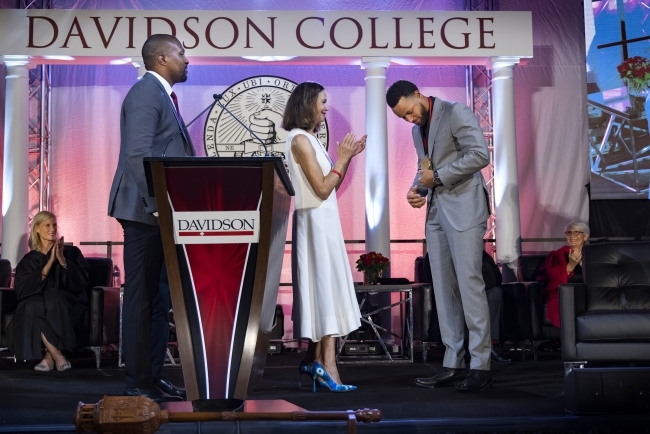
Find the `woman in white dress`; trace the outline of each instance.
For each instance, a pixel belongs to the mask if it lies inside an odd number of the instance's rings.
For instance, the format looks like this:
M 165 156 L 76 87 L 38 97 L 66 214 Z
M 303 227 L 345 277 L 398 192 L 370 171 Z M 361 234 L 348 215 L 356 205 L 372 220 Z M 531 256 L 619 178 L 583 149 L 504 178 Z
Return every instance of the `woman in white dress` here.
M 328 110 L 326 93 L 320 83 L 304 82 L 296 87 L 288 100 L 283 118 L 283 128 L 290 132 L 287 138 L 286 159 L 295 191 L 294 235 L 292 245 L 294 252 L 294 311 L 300 322 L 293 326 L 300 331 L 300 337 L 311 339 L 305 359 L 299 365 L 300 375 L 306 374 L 312 378 L 314 392 L 317 382 L 335 392 L 351 391 L 357 387 L 342 384 L 336 365 L 335 350 L 335 337 L 345 335 L 360 327 L 361 314 L 359 310 L 342 233 L 335 190 L 341 185 L 351 160 L 365 148 L 366 136 L 356 141 L 353 133 L 348 133 L 341 143 L 337 143 L 337 162 L 333 162 L 325 149 L 317 139 L 316 134 Z

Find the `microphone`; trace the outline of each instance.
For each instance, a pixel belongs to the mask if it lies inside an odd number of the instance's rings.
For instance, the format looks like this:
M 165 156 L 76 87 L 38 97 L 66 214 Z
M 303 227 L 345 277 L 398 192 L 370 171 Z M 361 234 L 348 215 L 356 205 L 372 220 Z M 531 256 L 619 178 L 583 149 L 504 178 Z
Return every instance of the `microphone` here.
M 216 101 L 213 101 L 208 107 L 207 107 L 198 115 L 176 133 L 165 146 L 165 147 L 161 156 L 164 157 L 166 156 L 166 150 L 169 145 L 181 134 L 186 131 L 189 127 L 191 125 L 200 117 L 207 111 L 212 108 Z M 215 98 L 215 100 L 217 95 L 213 95 L 213 98 Z
M 221 99 L 223 98 L 222 94 L 214 94 L 213 97 L 218 105 L 224 110 L 228 113 L 242 126 L 256 139 L 260 142 L 263 147 L 265 151 L 265 156 L 269 156 L 269 152 L 267 146 L 263 140 L 243 122 L 228 109 L 221 103 Z

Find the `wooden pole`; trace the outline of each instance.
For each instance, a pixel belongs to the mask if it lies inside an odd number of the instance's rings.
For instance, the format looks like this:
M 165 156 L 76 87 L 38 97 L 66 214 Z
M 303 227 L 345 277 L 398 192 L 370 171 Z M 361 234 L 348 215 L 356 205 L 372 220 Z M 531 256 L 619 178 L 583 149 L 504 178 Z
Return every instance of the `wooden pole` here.
M 120 434 L 139 432 L 155 433 L 162 424 L 173 423 L 224 421 L 346 421 L 349 434 L 356 434 L 356 422 L 380 422 L 382 413 L 376 409 L 366 409 L 342 411 L 313 411 L 273 412 L 172 412 L 160 409 L 159 405 L 150 399 L 140 396 L 105 396 L 96 404 L 89 404 L 79 403 L 74 418 L 75 425 L 78 432 L 90 432 Z

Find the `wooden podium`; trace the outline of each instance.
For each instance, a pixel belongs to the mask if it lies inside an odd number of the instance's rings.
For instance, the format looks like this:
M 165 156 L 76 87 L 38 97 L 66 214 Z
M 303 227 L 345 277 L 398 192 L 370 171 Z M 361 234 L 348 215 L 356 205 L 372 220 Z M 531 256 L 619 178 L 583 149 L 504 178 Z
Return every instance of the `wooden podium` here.
M 236 398 L 245 399 L 248 393 L 262 378 L 275 309 L 285 246 L 291 197 L 295 193 L 281 157 L 219 158 L 209 157 L 163 158 L 148 157 L 144 162 L 150 194 L 156 197 L 183 373 L 188 400 Z

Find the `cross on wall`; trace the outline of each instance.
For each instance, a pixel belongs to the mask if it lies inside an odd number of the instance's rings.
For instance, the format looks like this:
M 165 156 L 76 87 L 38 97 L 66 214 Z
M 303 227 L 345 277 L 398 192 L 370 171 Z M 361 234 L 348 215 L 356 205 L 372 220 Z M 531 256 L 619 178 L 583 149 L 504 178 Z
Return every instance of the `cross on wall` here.
M 622 60 L 625 60 L 629 58 L 628 51 L 628 45 L 630 44 L 647 40 L 650 40 L 650 36 L 648 35 L 636 38 L 627 39 L 627 34 L 625 17 L 624 4 L 624 0 L 616 0 L 617 6 L 617 10 L 620 18 L 621 40 L 614 42 L 598 45 L 597 48 L 600 49 L 612 47 L 617 46 L 622 46 Z M 592 2 L 601 1 L 599 0 L 592 0 Z M 647 13 L 643 21 L 648 17 Z M 641 3 L 645 6 L 648 7 L 645 3 Z

